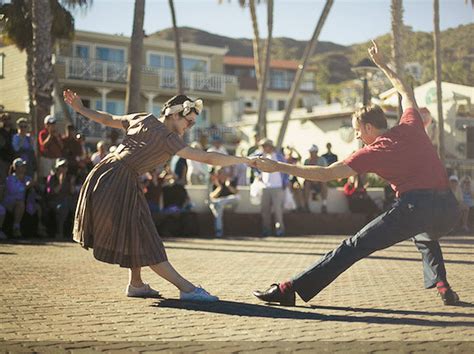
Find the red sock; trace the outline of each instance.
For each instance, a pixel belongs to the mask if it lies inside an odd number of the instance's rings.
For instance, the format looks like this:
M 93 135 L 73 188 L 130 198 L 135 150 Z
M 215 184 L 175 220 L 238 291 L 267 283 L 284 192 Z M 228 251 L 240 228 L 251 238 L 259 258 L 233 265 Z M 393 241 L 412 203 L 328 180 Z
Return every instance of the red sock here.
M 288 293 L 293 292 L 293 286 L 292 281 L 287 281 L 279 284 L 279 288 L 281 292 L 281 293 L 285 294 Z
M 443 293 L 444 294 L 449 288 L 450 287 L 448 283 L 444 281 L 441 281 L 436 283 L 436 287 L 439 293 Z

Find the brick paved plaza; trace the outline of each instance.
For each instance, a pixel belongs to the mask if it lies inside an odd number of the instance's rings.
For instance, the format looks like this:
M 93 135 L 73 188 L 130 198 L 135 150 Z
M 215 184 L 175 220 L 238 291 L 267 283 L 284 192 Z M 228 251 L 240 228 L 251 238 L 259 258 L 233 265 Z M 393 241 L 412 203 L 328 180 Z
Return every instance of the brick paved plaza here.
M 451 236 L 442 242 L 450 282 L 463 301 L 458 307 L 443 306 L 435 290 L 425 290 L 422 285 L 422 266 L 419 253 L 411 242 L 404 242 L 358 263 L 308 304 L 298 298 L 296 307 L 272 307 L 259 302 L 250 294 L 253 289 L 267 287 L 270 283 L 287 278 L 303 269 L 322 254 L 335 246 L 342 240 L 343 236 L 314 236 L 310 237 L 207 239 L 167 239 L 166 244 L 170 260 L 185 276 L 221 297 L 221 302 L 213 304 L 180 303 L 176 288 L 157 277 L 148 269 L 144 271 L 144 280 L 162 292 L 163 299 L 134 299 L 123 296 L 128 276 L 125 269 L 95 261 L 91 253 L 70 242 L 24 242 L 0 244 L 1 284 L 1 350 L 53 352 L 67 349 L 73 352 L 143 350 L 226 352 L 239 350 L 276 351 L 311 350 L 316 347 L 323 351 L 357 351 L 474 352 L 474 236 Z

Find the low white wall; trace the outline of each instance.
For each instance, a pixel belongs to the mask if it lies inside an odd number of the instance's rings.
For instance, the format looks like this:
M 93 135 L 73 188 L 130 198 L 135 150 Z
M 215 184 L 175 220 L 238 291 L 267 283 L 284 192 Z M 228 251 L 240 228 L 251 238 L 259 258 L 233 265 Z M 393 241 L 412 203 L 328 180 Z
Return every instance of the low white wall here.
M 193 204 L 195 212 L 209 212 L 209 208 L 207 203 L 208 197 L 208 190 L 207 186 L 201 185 L 187 185 L 186 189 Z M 328 194 L 327 207 L 329 213 L 347 213 L 349 212 L 347 200 L 344 194 L 342 188 L 328 188 Z M 238 186 L 240 198 L 240 200 L 235 212 L 240 213 L 260 213 L 260 205 L 254 205 L 250 203 L 250 195 L 248 186 Z M 383 188 L 368 188 L 368 192 L 371 197 L 380 208 L 383 204 L 384 194 Z M 310 201 L 310 208 L 312 212 L 320 212 L 321 206 L 322 204 L 320 200 L 315 201 Z

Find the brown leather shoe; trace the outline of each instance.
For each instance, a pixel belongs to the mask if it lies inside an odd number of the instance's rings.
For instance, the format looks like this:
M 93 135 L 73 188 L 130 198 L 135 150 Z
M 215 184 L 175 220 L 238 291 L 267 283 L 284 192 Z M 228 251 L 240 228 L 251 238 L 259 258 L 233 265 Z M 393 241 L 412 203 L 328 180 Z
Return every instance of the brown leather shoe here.
M 263 291 L 254 291 L 253 294 L 255 296 L 259 299 L 266 302 L 274 303 L 278 303 L 284 306 L 295 306 L 295 292 L 293 291 L 286 293 L 282 293 L 279 288 L 279 284 L 272 284 L 267 290 Z

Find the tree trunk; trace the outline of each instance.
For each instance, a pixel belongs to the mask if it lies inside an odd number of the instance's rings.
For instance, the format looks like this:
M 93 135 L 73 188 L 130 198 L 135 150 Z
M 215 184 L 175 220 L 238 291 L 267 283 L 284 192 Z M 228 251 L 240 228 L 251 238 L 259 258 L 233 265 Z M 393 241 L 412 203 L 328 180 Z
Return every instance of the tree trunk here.
M 173 26 L 175 46 L 175 52 L 176 72 L 177 90 L 178 94 L 184 94 L 183 74 L 182 61 L 182 57 L 180 41 L 179 29 L 177 23 L 173 0 L 169 0 L 169 5 L 171 12 Z
M 33 54 L 32 87 L 35 118 L 38 129 L 43 126 L 43 120 L 46 115 L 50 114 L 52 103 L 52 93 L 54 81 L 53 77 L 52 54 L 52 41 L 51 37 L 52 19 L 50 4 L 50 0 L 32 0 L 32 19 L 33 41 Z
M 33 97 L 33 49 L 32 44 L 25 48 L 26 52 L 26 78 L 28 90 L 29 106 L 29 111 L 31 118 L 32 129 L 35 136 L 38 134 L 39 130 L 38 128 L 37 121 L 35 118 L 35 107 L 33 103 L 34 98 Z
M 440 35 L 439 12 L 439 0 L 434 0 L 433 4 L 434 14 L 434 30 L 433 34 L 434 38 L 434 54 L 435 76 L 437 99 L 438 127 L 439 127 L 438 138 L 438 151 L 440 159 L 444 162 L 445 156 L 444 133 L 444 120 L 443 116 L 442 95 L 442 79 L 440 47 Z
M 135 0 L 134 16 L 133 27 L 130 45 L 127 78 L 127 84 L 125 104 L 126 113 L 132 113 L 140 111 L 141 75 L 143 46 L 144 32 L 143 28 L 144 20 L 144 16 L 145 0 Z
M 255 0 L 249 0 L 249 6 L 254 35 L 253 40 L 253 51 L 255 70 L 257 85 L 257 89 L 259 89 L 261 82 L 261 69 L 262 65 L 260 40 L 257 17 L 256 15 Z
M 392 36 L 392 54 L 395 66 L 395 71 L 400 77 L 404 77 L 404 71 L 403 38 L 403 0 L 391 0 L 391 14 Z M 398 115 L 398 119 L 400 119 L 403 109 L 401 105 L 401 98 L 399 94 Z
M 287 105 L 277 141 L 277 149 L 279 150 L 282 146 L 291 114 L 293 108 L 295 104 L 297 96 L 299 92 L 301 82 L 309 60 L 317 45 L 319 35 L 323 27 L 334 1 L 335 0 L 326 0 L 326 3 L 322 12 L 310 41 L 307 45 L 304 52 L 302 64 L 298 68 L 290 92 L 290 98 Z
M 270 70 L 271 48 L 273 25 L 273 0 L 267 0 L 267 21 L 268 35 L 266 43 L 265 52 L 265 60 L 263 68 L 263 74 L 261 79 L 261 83 L 259 87 L 259 94 L 258 121 L 258 127 L 257 131 L 260 137 L 267 137 L 267 124 L 266 120 L 267 104 L 267 83 Z

